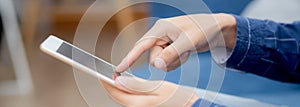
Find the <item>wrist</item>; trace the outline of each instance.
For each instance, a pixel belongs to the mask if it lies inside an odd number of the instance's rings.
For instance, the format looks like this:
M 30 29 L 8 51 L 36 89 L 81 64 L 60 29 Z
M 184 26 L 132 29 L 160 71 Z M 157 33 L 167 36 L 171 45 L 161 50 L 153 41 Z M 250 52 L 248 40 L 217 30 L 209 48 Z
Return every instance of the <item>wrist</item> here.
M 216 20 L 218 21 L 219 27 L 220 25 L 222 35 L 225 42 L 226 48 L 233 49 L 235 45 L 236 37 L 236 22 L 235 17 L 229 14 L 225 14 L 221 13 L 222 14 L 215 14 Z
M 199 98 L 196 94 L 194 94 L 189 101 L 188 103 L 187 101 L 186 107 L 192 107 L 193 105 Z

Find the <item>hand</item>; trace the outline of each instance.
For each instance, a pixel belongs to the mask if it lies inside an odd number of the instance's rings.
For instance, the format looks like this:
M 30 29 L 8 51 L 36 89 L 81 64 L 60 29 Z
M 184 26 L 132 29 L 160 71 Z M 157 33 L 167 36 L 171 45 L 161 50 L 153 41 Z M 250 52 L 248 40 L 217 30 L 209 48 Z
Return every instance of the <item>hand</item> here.
M 158 20 L 155 24 L 136 44 L 133 48 L 128 54 L 116 68 L 116 72 L 122 72 L 129 68 L 144 52 L 150 49 L 150 64 L 157 68 L 165 71 L 169 71 L 175 69 L 183 63 L 188 59 L 190 53 L 195 52 L 204 52 L 209 50 L 225 42 L 227 48 L 233 48 L 235 43 L 235 39 L 236 25 L 235 19 L 232 15 L 224 14 L 196 14 L 194 15 L 188 15 L 170 18 L 162 19 Z
M 124 106 L 137 107 L 147 107 L 151 106 L 170 107 L 184 107 L 182 106 L 188 107 L 192 106 L 194 102 L 196 102 L 199 97 L 195 94 L 194 94 L 193 90 L 183 87 L 164 81 L 148 81 L 133 77 L 118 76 L 115 82 L 115 86 L 112 86 L 112 85 L 100 80 L 103 86 L 112 98 L 113 99 L 120 104 Z

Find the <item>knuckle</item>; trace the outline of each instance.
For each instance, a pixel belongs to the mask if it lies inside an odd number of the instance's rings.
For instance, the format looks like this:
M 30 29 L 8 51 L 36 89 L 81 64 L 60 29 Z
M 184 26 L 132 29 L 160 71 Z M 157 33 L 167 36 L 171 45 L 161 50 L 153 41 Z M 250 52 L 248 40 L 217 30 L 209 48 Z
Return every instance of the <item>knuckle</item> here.
M 159 19 L 155 22 L 154 27 L 156 27 L 161 26 L 166 24 L 167 21 L 168 23 L 168 19 L 164 18 L 160 19 Z
M 163 23 L 165 20 L 166 19 L 158 19 L 155 24 L 155 25 Z

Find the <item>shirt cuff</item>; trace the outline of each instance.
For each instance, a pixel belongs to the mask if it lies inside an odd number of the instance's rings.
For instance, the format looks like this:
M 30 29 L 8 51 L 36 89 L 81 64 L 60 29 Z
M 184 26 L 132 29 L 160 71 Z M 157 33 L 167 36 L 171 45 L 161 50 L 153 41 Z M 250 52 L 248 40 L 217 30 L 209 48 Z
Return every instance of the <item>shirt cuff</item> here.
M 210 102 L 206 100 L 200 99 L 199 99 L 191 106 L 194 107 L 225 107 L 227 106 L 220 105 Z
M 226 62 L 226 66 L 230 68 L 236 68 L 240 66 L 242 64 L 246 57 L 248 53 L 249 47 L 250 49 L 251 32 L 250 23 L 248 19 L 244 17 L 240 16 L 234 16 L 236 19 L 236 42 L 234 48 L 231 53 L 227 61 Z

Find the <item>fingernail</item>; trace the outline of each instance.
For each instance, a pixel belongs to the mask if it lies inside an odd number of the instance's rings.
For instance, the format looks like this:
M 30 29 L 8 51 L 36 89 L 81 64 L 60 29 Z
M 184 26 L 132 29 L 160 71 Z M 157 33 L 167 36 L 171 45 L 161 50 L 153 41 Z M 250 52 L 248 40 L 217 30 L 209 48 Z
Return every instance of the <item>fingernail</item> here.
M 154 62 L 154 66 L 159 69 L 165 69 L 166 67 L 166 65 L 163 59 L 161 58 L 156 58 Z

